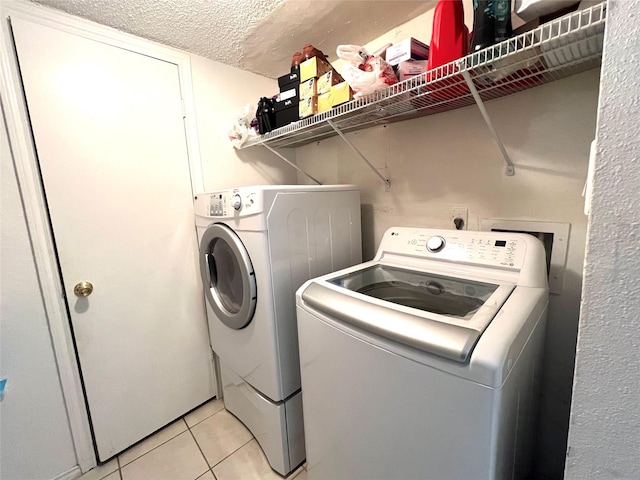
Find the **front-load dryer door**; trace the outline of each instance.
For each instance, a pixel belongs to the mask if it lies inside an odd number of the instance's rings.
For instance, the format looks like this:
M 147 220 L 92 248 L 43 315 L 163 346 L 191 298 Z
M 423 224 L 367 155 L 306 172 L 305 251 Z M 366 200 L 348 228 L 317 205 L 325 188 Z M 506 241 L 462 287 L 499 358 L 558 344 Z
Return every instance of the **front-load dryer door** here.
M 249 255 L 242 242 L 235 232 L 226 225 L 217 223 L 209 226 L 203 235 L 200 244 L 200 269 L 206 298 L 217 318 L 227 326 L 233 329 L 241 329 L 247 326 L 252 320 L 256 306 L 256 283 L 254 271 Z

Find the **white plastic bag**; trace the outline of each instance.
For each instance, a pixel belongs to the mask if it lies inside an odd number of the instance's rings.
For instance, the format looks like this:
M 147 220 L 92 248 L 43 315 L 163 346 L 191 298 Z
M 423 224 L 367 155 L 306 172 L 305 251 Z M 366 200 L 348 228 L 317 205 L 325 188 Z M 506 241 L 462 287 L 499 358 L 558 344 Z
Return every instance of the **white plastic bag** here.
M 363 47 L 352 45 L 340 45 L 337 49 L 337 54 L 341 59 L 351 62 L 344 66 L 340 73 L 354 91 L 354 98 L 358 98 L 390 85 L 397 83 L 397 78 L 391 66 L 383 59 L 379 57 L 370 55 Z
M 229 139 L 234 147 L 238 148 L 244 144 L 250 137 L 255 137 L 257 135 L 254 129 L 250 127 L 249 113 L 251 108 L 248 103 L 244 108 L 243 112 L 240 116 L 236 118 L 232 125 L 228 129 L 227 134 Z
M 336 52 L 339 58 L 349 62 L 356 67 L 363 64 L 367 59 L 370 55 L 367 50 L 363 47 L 358 46 L 354 45 L 338 45 Z

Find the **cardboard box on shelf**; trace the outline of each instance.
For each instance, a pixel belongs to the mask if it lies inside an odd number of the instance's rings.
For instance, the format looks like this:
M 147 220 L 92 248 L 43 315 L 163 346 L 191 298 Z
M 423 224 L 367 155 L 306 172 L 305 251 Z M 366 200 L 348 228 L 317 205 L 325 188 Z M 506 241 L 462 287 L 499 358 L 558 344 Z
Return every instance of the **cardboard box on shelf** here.
M 352 91 L 350 87 L 347 82 L 341 82 L 331 87 L 330 93 L 332 98 L 332 106 L 336 106 L 349 101 L 353 99 Z
M 330 88 L 330 91 L 320 95 L 318 95 L 317 113 L 322 113 L 331 109 L 333 105 L 333 96 Z
M 399 81 L 407 80 L 407 79 L 412 77 L 426 72 L 427 68 L 428 60 L 407 60 L 399 63 L 398 68 L 396 73 Z
M 428 60 L 429 46 L 412 37 L 410 37 L 393 45 L 386 50 L 386 61 L 392 65 L 398 65 L 400 62 L 412 59 L 417 60 Z
M 303 82 L 311 78 L 316 78 L 325 73 L 332 70 L 334 68 L 330 64 L 316 57 L 311 58 L 306 60 L 300 64 L 300 81 Z
M 301 99 L 299 105 L 299 116 L 301 119 L 315 114 L 317 113 L 317 100 L 318 100 L 317 96 L 313 96 L 315 97 L 310 97 L 305 99 Z
M 318 77 L 317 84 L 317 94 L 319 95 L 324 94 L 329 92 L 332 86 L 343 81 L 343 79 L 337 71 L 334 70 L 327 72 Z
M 300 99 L 304 99 L 312 97 L 317 95 L 317 78 L 310 78 L 300 84 L 300 90 L 299 95 Z

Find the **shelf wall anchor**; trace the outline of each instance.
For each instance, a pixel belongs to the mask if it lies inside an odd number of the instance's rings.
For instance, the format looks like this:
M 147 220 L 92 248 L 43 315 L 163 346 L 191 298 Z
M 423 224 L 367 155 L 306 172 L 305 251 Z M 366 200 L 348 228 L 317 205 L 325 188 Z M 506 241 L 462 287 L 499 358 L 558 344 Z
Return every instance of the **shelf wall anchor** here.
M 328 119 L 327 122 L 336 133 L 349 145 L 352 150 L 354 150 L 369 167 L 385 184 L 385 189 L 389 190 L 391 186 L 390 180 L 384 177 L 372 163 L 357 149 L 335 125 L 333 121 Z
M 300 168 L 285 157 L 273 148 L 263 142 L 262 145 L 273 153 L 302 174 L 320 186 L 322 183 L 310 175 L 305 172 Z
M 468 71 L 463 69 L 461 72 L 478 107 L 495 141 L 503 156 L 506 163 L 504 171 L 505 175 L 512 176 L 515 174 L 514 165 L 501 140 L 497 132 L 494 127 L 489 115 L 479 94 L 472 80 Z

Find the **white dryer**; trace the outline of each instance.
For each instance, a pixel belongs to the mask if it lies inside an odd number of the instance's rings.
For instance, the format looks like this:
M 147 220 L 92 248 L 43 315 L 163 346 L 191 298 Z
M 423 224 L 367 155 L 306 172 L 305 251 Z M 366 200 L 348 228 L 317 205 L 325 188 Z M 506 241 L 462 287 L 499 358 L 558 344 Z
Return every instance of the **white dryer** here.
M 308 479 L 358 479 L 487 480 L 527 478 L 536 416 L 537 389 L 548 302 L 545 250 L 535 237 L 523 234 L 402 228 L 392 228 L 386 232 L 373 261 L 307 281 L 297 292 L 297 316 L 300 351 Z
M 362 262 L 359 190 L 353 186 L 334 186 L 255 186 L 198 194 L 195 198 L 196 222 L 200 244 L 200 264 L 206 299 L 211 345 L 219 360 L 225 407 L 249 428 L 261 446 L 272 468 L 285 476 L 305 460 L 299 361 L 295 315 L 295 291 L 307 279 Z

